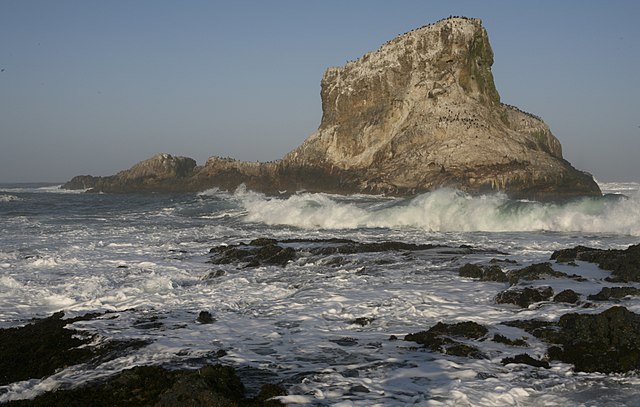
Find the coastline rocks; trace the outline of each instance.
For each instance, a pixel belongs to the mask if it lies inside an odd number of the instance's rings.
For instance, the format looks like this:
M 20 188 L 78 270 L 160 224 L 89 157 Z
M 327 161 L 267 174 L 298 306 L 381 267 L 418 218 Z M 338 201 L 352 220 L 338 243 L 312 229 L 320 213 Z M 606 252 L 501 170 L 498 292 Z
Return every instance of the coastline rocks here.
M 249 189 L 276 195 L 281 191 L 292 193 L 302 190 L 312 192 L 411 195 L 445 187 L 453 187 L 469 193 L 505 192 L 512 197 L 545 200 L 602 194 L 591 176 L 574 168 L 563 158 L 560 144 L 542 119 L 501 102 L 492 76 L 493 53 L 486 32 L 479 19 L 451 17 L 404 34 L 342 67 L 327 69 L 321 81 L 322 119 L 318 130 L 301 145 L 276 162 L 254 163 L 212 156 L 203 166 L 198 166 L 190 159 L 161 154 L 110 177 L 76 177 L 62 187 L 72 189 L 92 187 L 95 192 L 158 192 L 197 191 L 215 187 L 232 190 L 244 183 Z
M 558 322 L 560 330 L 560 347 L 553 347 L 548 350 L 551 358 L 574 364 L 577 371 L 610 373 L 617 372 L 624 372 L 640 368 L 640 315 L 634 313 L 623 307 L 615 306 L 597 315 L 578 314 L 574 313 L 563 315 Z
M 58 312 L 47 318 L 36 320 L 25 326 L 0 330 L 0 385 L 4 385 L 18 381 L 32 379 L 39 379 L 53 374 L 57 369 L 90 361 L 96 358 L 113 356 L 114 351 L 124 352 L 128 350 L 141 347 L 148 343 L 144 341 L 109 341 L 97 347 L 86 346 L 95 338 L 84 332 L 66 328 L 66 326 L 74 322 L 94 319 L 98 314 L 88 314 L 84 316 L 63 320 L 64 312 Z
M 100 383 L 91 383 L 75 388 L 46 393 L 32 400 L 8 401 L 7 406 L 57 407 L 80 406 L 127 406 L 136 407 L 145 406 L 162 407 L 185 406 L 218 406 L 222 407 L 245 406 L 280 406 L 284 404 L 270 398 L 286 395 L 284 389 L 274 385 L 264 385 L 256 398 L 245 398 L 245 387 L 236 374 L 233 368 L 220 365 L 207 365 L 197 370 L 183 370 L 171 371 L 158 366 L 141 366 L 126 370 Z
M 605 250 L 590 248 L 582 246 L 577 246 L 571 249 L 564 249 L 553 252 L 551 259 L 560 262 L 570 262 L 578 260 L 597 264 L 602 269 L 610 271 L 612 275 L 606 280 L 612 282 L 640 282 L 640 244 L 630 246 L 624 250 Z
M 575 371 L 610 373 L 620 373 L 640 369 L 640 315 L 632 312 L 623 307 L 614 306 L 598 314 L 582 314 L 572 313 L 561 316 L 558 322 L 551 322 L 534 320 L 524 321 L 510 321 L 503 324 L 520 328 L 551 345 L 548 350 L 549 359 L 556 360 L 575 365 Z
M 440 249 L 445 250 L 449 253 L 471 253 L 474 249 L 467 247 L 454 248 L 429 244 L 417 244 L 391 241 L 377 242 L 358 242 L 346 239 L 291 239 L 279 240 L 262 237 L 252 240 L 248 243 L 240 243 L 232 245 L 222 245 L 209 249 L 210 258 L 208 262 L 219 265 L 224 264 L 234 264 L 249 268 L 263 266 L 278 266 L 285 267 L 289 262 L 294 261 L 301 257 L 310 257 L 317 256 L 326 257 L 334 255 L 346 255 L 364 253 L 393 252 L 409 252 Z M 346 260 L 340 256 L 323 259 L 324 264 L 339 266 L 345 264 Z M 224 276 L 224 271 L 220 274 Z

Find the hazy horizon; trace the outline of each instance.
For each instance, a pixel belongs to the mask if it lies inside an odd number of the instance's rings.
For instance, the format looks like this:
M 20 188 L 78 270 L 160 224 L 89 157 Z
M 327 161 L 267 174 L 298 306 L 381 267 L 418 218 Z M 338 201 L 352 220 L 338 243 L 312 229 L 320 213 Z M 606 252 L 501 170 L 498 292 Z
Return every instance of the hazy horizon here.
M 636 156 L 640 150 L 640 81 L 637 76 L 640 71 L 640 3 L 633 1 L 500 2 L 366 1 L 309 3 L 292 1 L 238 1 L 230 4 L 205 1 L 179 3 L 167 1 L 109 2 L 87 1 L 1 1 L 0 5 L 0 182 L 63 182 L 78 174 L 110 175 L 161 152 L 192 157 L 201 165 L 213 154 L 249 161 L 269 161 L 281 158 L 315 131 L 321 120 L 320 80 L 327 67 L 340 66 L 378 48 L 397 35 L 453 15 L 481 18 L 494 52 L 493 76 L 502 101 L 542 117 L 562 144 L 564 157 L 578 169 L 590 172 L 600 181 L 640 181 L 640 165 Z

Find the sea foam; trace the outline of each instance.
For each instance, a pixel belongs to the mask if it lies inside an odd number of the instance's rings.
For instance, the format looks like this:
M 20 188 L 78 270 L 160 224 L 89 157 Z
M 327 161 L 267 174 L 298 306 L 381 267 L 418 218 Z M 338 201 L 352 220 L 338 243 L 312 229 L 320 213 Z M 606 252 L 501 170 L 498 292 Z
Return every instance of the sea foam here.
M 563 203 L 546 203 L 512 200 L 501 194 L 486 195 L 474 197 L 454 189 L 441 189 L 408 199 L 396 199 L 390 202 L 385 198 L 358 198 L 306 193 L 294 195 L 285 199 L 269 198 L 263 195 L 244 191 L 237 194 L 241 199 L 241 203 L 247 212 L 245 221 L 272 225 L 287 225 L 305 229 L 414 228 L 437 232 L 472 232 L 476 231 L 499 232 L 539 231 L 599 233 L 640 236 L 640 192 L 628 197 L 620 195 L 579 199 Z

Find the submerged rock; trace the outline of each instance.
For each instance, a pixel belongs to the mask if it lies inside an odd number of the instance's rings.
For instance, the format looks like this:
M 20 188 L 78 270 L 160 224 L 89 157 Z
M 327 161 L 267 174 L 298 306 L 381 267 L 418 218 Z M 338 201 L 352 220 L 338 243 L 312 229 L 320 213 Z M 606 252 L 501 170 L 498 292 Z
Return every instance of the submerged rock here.
M 196 167 L 194 160 L 162 154 L 110 177 L 77 177 L 62 187 L 70 189 L 92 187 L 94 191 L 113 192 L 151 191 L 196 191 L 216 187 L 230 190 L 244 184 L 250 189 L 273 194 L 303 190 L 314 192 L 410 195 L 445 187 L 453 187 L 471 193 L 502 191 L 516 198 L 549 199 L 602 194 L 590 175 L 575 169 L 563 158 L 561 145 L 544 122 L 538 117 L 501 103 L 492 74 L 493 54 L 486 31 L 479 19 L 452 17 L 411 31 L 387 42 L 378 49 L 340 67 L 327 69 L 321 81 L 322 119 L 318 130 L 301 145 L 276 162 L 266 163 L 244 162 L 212 156 L 202 167 Z
M 526 364 L 535 367 L 541 367 L 547 369 L 551 368 L 550 367 L 549 363 L 546 361 L 536 359 L 525 353 L 526 354 L 520 354 L 513 357 L 508 357 L 501 360 L 501 364 L 505 365 L 513 363 L 516 364 Z
M 407 334 L 403 340 L 418 343 L 433 351 L 455 356 L 460 356 L 476 358 L 485 358 L 485 355 L 476 347 L 460 342 L 454 339 L 469 339 L 478 340 L 483 338 L 488 334 L 488 329 L 481 325 L 471 321 L 452 324 L 447 324 L 439 322 L 428 330 Z
M 495 342 L 505 344 L 510 346 L 523 347 L 527 347 L 530 345 L 523 339 L 510 339 L 503 335 L 495 333 L 494 336 L 492 340 Z

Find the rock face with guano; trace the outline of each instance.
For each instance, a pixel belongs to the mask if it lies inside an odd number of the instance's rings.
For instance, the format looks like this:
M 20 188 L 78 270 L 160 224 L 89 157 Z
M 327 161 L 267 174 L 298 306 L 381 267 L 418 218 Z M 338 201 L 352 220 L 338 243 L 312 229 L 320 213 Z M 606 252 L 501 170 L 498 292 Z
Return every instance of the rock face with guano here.
M 322 119 L 318 130 L 280 160 L 268 163 L 255 163 L 212 157 L 201 167 L 190 159 L 162 154 L 110 177 L 75 177 L 64 188 L 89 188 L 105 192 L 154 191 L 196 191 L 214 187 L 232 190 L 244 183 L 250 189 L 271 194 L 304 190 L 313 192 L 411 195 L 449 186 L 474 194 L 502 191 L 512 197 L 544 200 L 601 194 L 591 175 L 575 169 L 563 158 L 561 145 L 545 123 L 538 117 L 501 102 L 492 75 L 493 54 L 486 32 L 479 19 L 448 18 L 404 34 L 342 67 L 328 68 L 321 81 Z

